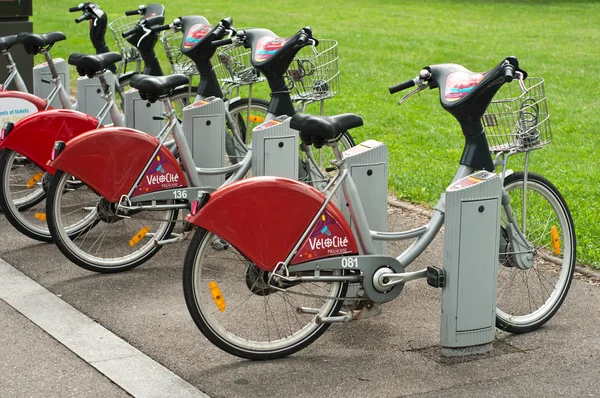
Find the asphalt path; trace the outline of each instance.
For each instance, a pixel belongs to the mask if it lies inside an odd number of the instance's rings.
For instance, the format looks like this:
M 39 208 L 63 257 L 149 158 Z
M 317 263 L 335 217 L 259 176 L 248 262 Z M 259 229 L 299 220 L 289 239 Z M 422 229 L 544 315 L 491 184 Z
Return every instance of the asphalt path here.
M 441 290 L 428 287 L 422 279 L 408 283 L 399 298 L 382 306 L 383 312 L 380 316 L 348 324 L 334 325 L 317 341 L 302 351 L 282 360 L 254 362 L 231 356 L 214 347 L 197 329 L 188 312 L 183 298 L 181 278 L 183 261 L 187 244 L 166 246 L 149 262 L 130 271 L 117 274 L 101 275 L 84 270 L 69 262 L 53 245 L 37 243 L 21 235 L 0 214 L 0 257 L 76 309 L 211 397 L 349 397 L 441 396 L 448 397 L 481 396 L 597 396 L 600 376 L 600 289 L 596 280 L 577 276 L 564 305 L 550 322 L 538 331 L 522 335 L 498 334 L 492 353 L 474 357 L 446 359 L 441 357 L 439 342 Z M 40 331 L 20 332 L 30 328 L 22 318 L 13 322 L 0 324 L 1 334 L 14 329 L 13 339 L 24 347 L 40 342 Z M 393 208 L 388 211 L 390 230 L 411 228 L 425 223 L 427 218 L 412 212 Z M 70 376 L 48 373 L 46 382 L 37 384 L 37 396 L 55 395 L 57 386 L 65 385 L 65 377 L 72 383 L 81 383 L 79 368 L 74 368 Z M 442 265 L 442 238 L 438 237 L 430 247 L 408 270 L 416 270 L 431 265 Z M 0 348 L 3 367 L 16 369 L 23 361 L 19 351 Z M 26 377 L 17 380 L 14 371 L 0 377 L 2 391 L 12 383 L 36 383 Z M 111 395 L 112 386 L 100 380 L 97 395 Z M 13 310 L 0 300 L 0 314 L 10 315 Z M 63 347 L 56 347 L 56 355 L 69 356 Z M 390 253 L 398 252 L 402 246 L 387 246 Z

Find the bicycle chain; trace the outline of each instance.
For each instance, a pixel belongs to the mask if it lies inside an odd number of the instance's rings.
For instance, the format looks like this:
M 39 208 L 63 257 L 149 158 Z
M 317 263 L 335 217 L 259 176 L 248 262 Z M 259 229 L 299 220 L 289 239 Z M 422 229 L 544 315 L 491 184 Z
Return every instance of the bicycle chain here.
M 294 291 L 274 289 L 275 291 L 307 297 L 324 299 L 325 300 L 348 301 L 370 301 L 370 299 L 366 297 L 342 297 L 344 298 L 337 297 L 333 297 L 322 295 L 312 294 L 300 292 L 294 292 Z

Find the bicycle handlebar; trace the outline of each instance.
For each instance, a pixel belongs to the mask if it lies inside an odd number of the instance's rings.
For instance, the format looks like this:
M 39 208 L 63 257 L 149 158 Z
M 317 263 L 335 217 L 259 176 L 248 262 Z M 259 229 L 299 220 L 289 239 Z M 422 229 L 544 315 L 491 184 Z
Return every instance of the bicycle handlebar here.
M 416 85 L 414 79 L 411 79 L 404 82 L 397 84 L 393 86 L 389 87 L 389 90 L 390 94 L 394 94 L 398 92 L 412 87 Z
M 89 14 L 85 13 L 87 14 L 82 15 L 76 19 L 75 18 L 75 23 L 80 23 L 86 20 L 88 20 L 92 18 Z
M 130 36 L 139 31 L 141 25 L 137 25 L 128 31 L 122 33 L 122 37 L 125 38 L 129 37 Z
M 82 8 L 83 4 L 83 3 L 80 4 L 79 5 L 75 7 L 71 7 L 69 8 L 69 12 L 76 12 L 80 11 L 83 7 Z
M 214 47 L 220 47 L 226 45 L 233 44 L 233 39 L 231 38 L 228 39 L 218 40 L 211 42 L 211 45 Z
M 128 16 L 136 15 L 140 14 L 140 10 L 139 9 L 137 10 L 131 10 L 125 11 L 125 15 Z
M 166 25 L 152 27 L 149 29 L 153 32 L 158 32 L 168 30 L 172 28 L 172 25 L 168 25 L 170 24 Z

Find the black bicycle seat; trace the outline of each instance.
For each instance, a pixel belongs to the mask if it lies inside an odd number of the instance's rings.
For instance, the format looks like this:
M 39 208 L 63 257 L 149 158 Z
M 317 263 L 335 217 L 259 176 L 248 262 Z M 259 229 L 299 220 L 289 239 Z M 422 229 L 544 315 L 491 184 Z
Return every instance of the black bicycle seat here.
M 142 97 L 147 96 L 150 98 L 154 99 L 167 94 L 177 87 L 188 84 L 189 82 L 188 78 L 182 74 L 176 74 L 165 76 L 153 76 L 141 74 L 134 74 L 130 81 L 130 86 L 137 89 Z
M 0 51 L 6 51 L 15 44 L 18 43 L 17 36 L 18 35 L 12 35 L 10 36 L 0 37 Z
M 17 37 L 18 42 L 27 47 L 35 47 L 39 48 L 48 46 L 53 44 L 59 41 L 65 40 L 66 36 L 61 32 L 52 32 L 45 34 L 37 34 L 24 32 L 18 34 Z
M 81 76 L 86 75 L 90 77 L 101 71 L 106 69 L 113 64 L 122 60 L 121 54 L 114 52 L 107 52 L 109 53 L 97 54 L 89 54 L 75 53 L 70 55 L 68 59 L 69 64 L 77 67 L 77 71 Z
M 346 131 L 352 128 L 363 126 L 363 121 L 361 117 L 355 114 L 350 113 L 332 116 L 318 116 L 298 113 L 291 118 L 290 125 L 291 128 L 299 131 L 303 143 L 307 145 L 313 145 L 317 148 L 322 147 L 326 141 L 336 139 Z

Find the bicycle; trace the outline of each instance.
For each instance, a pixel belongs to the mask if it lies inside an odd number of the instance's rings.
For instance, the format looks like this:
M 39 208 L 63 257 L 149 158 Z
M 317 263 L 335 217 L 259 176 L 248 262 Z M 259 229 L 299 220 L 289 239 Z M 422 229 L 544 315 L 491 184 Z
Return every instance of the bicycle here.
M 164 102 L 169 123 L 156 139 L 135 131 L 123 129 L 111 129 L 100 134 L 91 131 L 67 143 L 65 149 L 56 152 L 51 166 L 57 169 L 49 188 L 47 203 L 48 225 L 55 242 L 64 255 L 77 265 L 95 272 L 120 272 L 136 267 L 152 257 L 163 245 L 183 241 L 189 233 L 185 224 L 183 233 L 169 239 L 180 210 L 189 210 L 192 201 L 212 189 L 202 186 L 201 175 L 228 175 L 225 185 L 243 178 L 251 168 L 252 150 L 247 146 L 243 160 L 222 168 L 199 168 L 195 165 L 181 127 L 177 123 L 168 99 L 170 90 L 185 79 L 184 75 L 155 78 L 136 75 L 130 83 L 147 97 Z M 274 52 L 269 63 L 262 63 L 278 69 L 278 73 L 264 74 L 271 85 L 274 80 L 283 81 L 288 66 L 299 49 L 311 42 L 312 32 L 305 28 L 290 38 L 280 52 Z M 281 104 L 292 104 L 289 90 L 272 93 L 279 101 L 270 103 L 268 119 L 279 112 Z M 255 29 L 245 31 L 244 37 L 251 45 L 273 32 Z M 181 160 L 181 166 L 163 144 L 169 133 L 173 134 Z M 84 159 L 99 147 L 111 147 L 111 153 L 95 157 L 95 162 L 92 167 Z M 83 182 L 84 186 L 74 191 L 65 190 L 71 175 Z M 95 225 L 72 238 L 69 233 L 69 227 L 77 225 Z M 219 105 L 219 99 L 210 97 L 191 106 Z M 216 40 L 211 44 L 215 46 L 231 44 L 230 40 Z M 257 46 L 252 45 L 252 55 L 256 54 Z M 225 26 L 211 28 L 222 30 Z M 126 175 L 120 170 L 129 170 Z
M 339 172 L 329 184 L 327 195 L 289 179 L 263 177 L 243 180 L 211 192 L 209 199 L 192 205 L 193 213 L 185 219 L 197 227 L 186 254 L 183 273 L 184 296 L 192 318 L 201 332 L 215 345 L 230 354 L 249 359 L 273 359 L 287 356 L 311 344 L 333 323 L 348 322 L 378 314 L 378 305 L 400 296 L 405 282 L 440 274 L 433 267 L 409 272 L 405 268 L 426 249 L 444 223 L 444 196 L 440 199 L 428 224 L 412 230 L 399 232 L 370 231 L 353 181 L 344 162 L 337 140 L 344 131 L 363 125 L 362 118 L 353 114 L 323 117 L 298 114 L 292 118 L 292 128 L 299 130 L 306 144 L 332 146 L 336 156 L 333 165 Z M 389 88 L 393 93 L 417 86 L 399 102 L 426 88 L 439 88 L 441 106 L 458 120 L 465 138 L 465 149 L 452 183 L 471 177 L 476 169 L 491 175 L 499 167 L 503 184 L 499 275 L 496 326 L 513 333 L 527 332 L 541 327 L 556 313 L 568 293 L 575 265 L 575 232 L 568 207 L 558 190 L 544 178 L 530 172 L 509 174 L 502 156 L 492 159 L 481 118 L 489 125 L 501 119 L 483 115 L 499 88 L 516 77 L 520 81 L 527 77 L 514 57 L 508 57 L 487 73 L 474 73 L 456 64 L 432 65 L 423 69 L 417 77 Z M 507 155 L 542 147 L 546 138 L 532 139 L 534 129 L 543 132 L 549 129 L 546 116 L 534 123 L 531 118 L 534 108 L 523 106 L 515 115 L 522 122 L 511 126 L 522 145 L 507 148 L 493 147 Z M 417 239 L 398 257 L 377 255 L 373 245 L 375 240 Z M 347 201 L 355 234 L 331 199 L 341 185 Z M 350 310 L 340 311 L 349 283 L 360 283 L 361 289 Z M 244 202 L 244 218 L 238 217 L 226 210 L 237 208 Z M 227 250 L 217 250 L 211 244 L 216 239 L 225 242 Z M 523 116 L 528 128 L 523 130 Z M 434 277 L 430 283 L 438 288 Z

